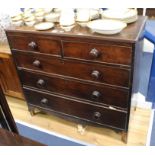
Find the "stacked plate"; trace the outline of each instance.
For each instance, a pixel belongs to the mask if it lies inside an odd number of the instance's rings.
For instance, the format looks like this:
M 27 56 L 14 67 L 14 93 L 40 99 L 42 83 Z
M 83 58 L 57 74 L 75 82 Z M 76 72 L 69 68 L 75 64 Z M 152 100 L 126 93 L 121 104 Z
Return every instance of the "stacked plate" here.
M 95 20 L 88 23 L 87 26 L 88 27 L 93 31 L 91 32 L 94 32 L 102 34 L 110 35 L 120 33 L 127 25 L 127 24 L 121 21 L 115 20 L 103 19 L 99 19 L 101 20 Z
M 118 20 L 122 21 L 126 23 L 130 23 L 134 22 L 138 19 L 137 10 L 135 9 L 107 9 L 109 10 L 102 11 L 101 14 L 102 18 L 105 19 L 111 19 Z

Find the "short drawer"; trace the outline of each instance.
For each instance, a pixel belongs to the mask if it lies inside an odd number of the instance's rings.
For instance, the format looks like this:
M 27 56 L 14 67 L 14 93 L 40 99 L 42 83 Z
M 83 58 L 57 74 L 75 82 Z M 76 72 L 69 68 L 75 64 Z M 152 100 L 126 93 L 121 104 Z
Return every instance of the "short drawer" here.
M 97 124 L 101 124 L 115 128 L 124 129 L 126 128 L 126 125 L 127 113 L 122 111 L 111 110 L 100 106 L 96 106 L 92 105 L 87 102 L 83 102 L 75 100 L 71 100 L 66 98 L 50 94 L 47 94 L 43 93 L 28 89 L 24 89 L 25 94 L 28 104 L 34 105 L 41 108 L 49 110 L 58 112 L 64 114 L 66 114 L 73 117 L 77 117 L 81 119 L 97 123 Z
M 128 91 L 124 89 L 120 89 L 107 86 L 104 85 L 92 84 L 85 83 L 69 79 L 57 77 L 50 76 L 46 76 L 41 74 L 36 73 L 28 72 L 21 70 L 20 73 L 20 75 L 22 82 L 23 85 L 33 87 L 42 90 L 46 91 L 47 90 L 52 92 L 61 94 L 66 95 L 69 97 L 76 97 L 78 98 L 87 100 L 92 101 L 93 104 L 105 104 L 122 108 L 127 108 L 128 104 Z
M 91 63 L 85 63 L 77 61 L 68 60 L 64 60 L 57 58 L 43 55 L 41 56 L 37 54 L 20 52 L 15 51 L 14 50 L 13 55 L 16 61 L 17 66 L 20 67 L 33 70 L 40 71 L 48 73 L 57 74 L 65 76 L 87 80 L 95 82 L 100 82 L 112 85 L 115 85 L 125 87 L 129 87 L 130 71 L 131 70 L 117 67 L 113 67 L 104 65 L 100 65 Z
M 44 53 L 46 54 L 59 55 L 60 57 L 61 53 L 61 44 L 60 40 L 57 40 L 54 38 L 42 36 L 37 36 L 36 33 L 34 37 L 31 35 L 30 37 L 29 34 L 25 34 L 25 35 L 18 36 L 14 36 L 10 35 L 8 37 L 10 42 L 9 42 L 11 49 L 21 50 L 35 52 Z
M 74 42 L 65 42 L 64 40 L 63 45 L 64 53 L 64 57 L 72 58 L 74 59 L 78 59 L 89 60 L 98 62 L 102 63 L 103 62 L 109 63 L 129 65 L 130 67 L 132 60 L 132 49 L 131 47 L 119 46 L 115 45 L 97 44 L 88 43 Z

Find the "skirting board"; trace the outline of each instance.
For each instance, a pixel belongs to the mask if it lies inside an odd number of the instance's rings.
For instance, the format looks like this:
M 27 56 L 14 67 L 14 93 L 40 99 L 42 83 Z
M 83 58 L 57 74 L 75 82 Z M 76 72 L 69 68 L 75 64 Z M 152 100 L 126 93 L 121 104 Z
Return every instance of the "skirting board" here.
M 133 95 L 131 99 L 131 101 L 132 105 L 137 107 L 140 108 L 148 109 L 152 109 L 152 102 L 148 102 L 145 100 L 145 96 L 138 92 L 139 93 L 133 94 Z

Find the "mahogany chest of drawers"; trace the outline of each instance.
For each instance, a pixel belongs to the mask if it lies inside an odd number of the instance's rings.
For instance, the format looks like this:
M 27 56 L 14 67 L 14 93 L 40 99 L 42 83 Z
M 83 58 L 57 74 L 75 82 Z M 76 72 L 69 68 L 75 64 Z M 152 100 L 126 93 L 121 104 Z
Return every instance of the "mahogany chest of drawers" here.
M 61 32 L 58 26 L 54 30 L 44 31 L 36 31 L 32 28 L 18 28 L 14 30 L 8 30 L 6 31 L 10 46 L 20 79 L 30 112 L 32 113 L 35 107 L 43 111 L 56 114 L 66 118 L 73 119 L 80 122 L 91 123 L 98 125 L 103 125 L 107 127 L 127 133 L 130 113 L 132 94 L 137 92 L 138 88 L 139 74 L 139 65 L 140 55 L 142 52 L 142 40 L 146 18 L 144 17 L 139 17 L 137 22 L 129 25 L 120 34 L 108 36 L 96 34 L 92 33 L 88 28 L 84 28 L 77 25 L 71 32 Z

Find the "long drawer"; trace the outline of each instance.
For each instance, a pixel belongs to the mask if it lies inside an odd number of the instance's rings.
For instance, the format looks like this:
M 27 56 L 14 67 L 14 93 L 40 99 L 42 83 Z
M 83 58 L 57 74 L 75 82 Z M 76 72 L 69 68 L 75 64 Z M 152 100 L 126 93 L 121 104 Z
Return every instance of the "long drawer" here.
M 20 67 L 43 72 L 57 74 L 61 75 L 68 76 L 75 78 L 92 81 L 105 83 L 107 84 L 125 87 L 129 87 L 130 80 L 130 69 L 125 69 L 120 67 L 115 67 L 104 65 L 100 65 L 92 63 L 85 63 L 77 61 L 68 60 L 60 59 L 55 57 L 25 52 L 21 52 L 13 51 L 13 55 L 16 61 L 17 66 Z
M 42 35 L 32 35 L 27 34 L 19 36 L 17 35 L 9 35 L 8 37 L 10 42 L 11 49 L 21 50 L 35 52 L 49 54 L 54 55 L 61 56 L 62 47 L 61 46 L 61 41 L 55 37 L 55 38 L 50 37 Z
M 21 70 L 20 73 L 20 75 L 22 82 L 23 85 L 40 89 L 40 90 L 49 91 L 54 92 L 52 93 L 57 93 L 61 94 L 66 95 L 69 97 L 75 97 L 92 101 L 93 104 L 105 104 L 105 103 L 110 106 L 110 105 L 122 108 L 127 108 L 128 106 L 128 97 L 129 93 L 128 90 L 115 88 L 103 85 L 94 84 L 90 84 L 77 81 L 69 79 L 51 76 L 48 76 L 41 74 L 36 73 L 28 72 Z
M 78 59 L 89 60 L 102 63 L 102 62 L 118 64 L 131 65 L 132 59 L 132 48 L 130 47 L 121 46 L 117 45 L 97 44 L 90 43 L 76 42 L 71 42 L 63 41 L 64 57 L 72 58 L 74 59 Z
M 71 100 L 66 98 L 50 94 L 47 94 L 36 91 L 30 89 L 24 88 L 25 95 L 28 102 L 28 104 L 34 105 L 34 106 L 49 110 L 50 111 L 55 111 L 60 113 L 65 114 L 85 120 L 97 123 L 97 124 L 101 124 L 115 128 L 124 129 L 126 128 L 126 124 L 127 114 L 126 112 L 122 111 L 111 110 L 100 106 L 96 106 L 92 105 L 87 102 L 83 102 L 75 100 Z

